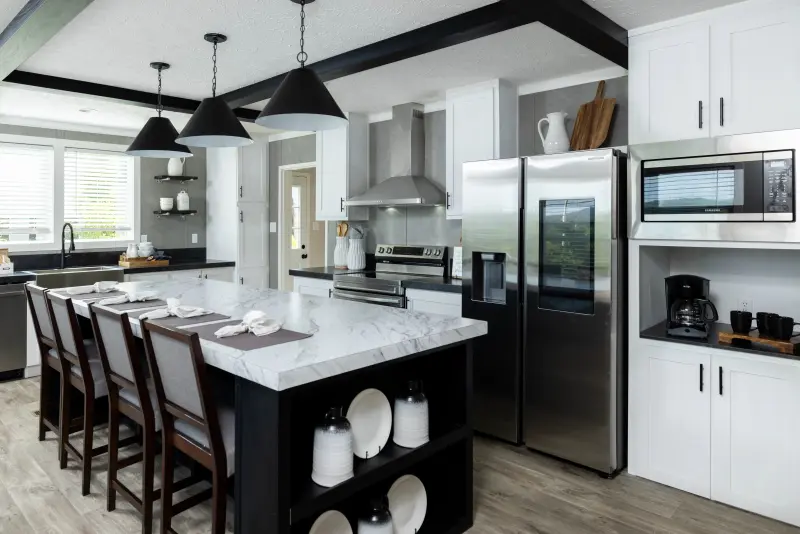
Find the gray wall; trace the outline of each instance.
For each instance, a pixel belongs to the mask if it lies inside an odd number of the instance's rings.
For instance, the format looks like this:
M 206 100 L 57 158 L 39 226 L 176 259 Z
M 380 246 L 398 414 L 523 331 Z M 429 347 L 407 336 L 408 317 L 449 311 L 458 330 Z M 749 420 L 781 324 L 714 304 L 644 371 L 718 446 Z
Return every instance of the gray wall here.
M 205 215 L 206 179 L 205 149 L 192 149 L 195 156 L 186 160 L 185 175 L 198 176 L 199 180 L 185 185 L 167 183 L 159 184 L 152 178 L 157 175 L 166 174 L 167 159 L 142 158 L 140 176 L 141 180 L 140 203 L 140 233 L 148 236 L 149 240 L 159 249 L 204 247 L 206 238 L 206 219 Z M 0 133 L 43 138 L 126 145 L 132 143 L 132 138 L 121 136 L 0 124 Z M 158 207 L 160 196 L 170 196 L 174 198 L 181 189 L 185 189 L 189 195 L 191 208 L 198 210 L 198 214 L 183 221 L 178 218 L 168 218 L 157 219 L 153 213 Z M 198 243 L 191 244 L 191 233 L 198 233 Z
M 316 135 L 309 135 L 301 137 L 293 138 L 269 143 L 269 221 L 277 223 L 280 216 L 279 211 L 279 183 L 278 168 L 283 165 L 316 161 Z M 269 288 L 278 288 L 278 240 L 276 234 L 270 234 L 269 245 Z
M 519 152 L 520 156 L 544 154 L 543 145 L 537 129 L 537 122 L 551 112 L 564 111 L 569 115 L 566 123 L 568 134 L 572 133 L 575 118 L 580 105 L 594 99 L 598 83 L 594 82 L 521 96 L 519 103 Z M 628 81 L 627 76 L 606 80 L 605 97 L 618 99 L 608 138 L 604 146 L 620 146 L 628 144 Z
M 461 235 L 461 220 L 446 220 L 444 206 L 433 208 L 370 208 L 370 221 L 364 225 L 368 228 L 367 243 L 367 250 L 372 251 L 377 243 L 446 245 L 455 246 L 459 244 Z M 446 114 L 444 110 L 425 114 L 425 175 L 445 191 L 446 159 Z M 370 124 L 370 184 L 374 185 L 390 178 L 390 121 Z

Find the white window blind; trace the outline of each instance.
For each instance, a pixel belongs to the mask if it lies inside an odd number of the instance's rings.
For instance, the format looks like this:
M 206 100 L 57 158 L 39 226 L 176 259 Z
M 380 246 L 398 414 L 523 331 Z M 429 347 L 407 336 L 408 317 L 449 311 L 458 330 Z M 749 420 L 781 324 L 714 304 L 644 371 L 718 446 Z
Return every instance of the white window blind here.
M 0 244 L 52 242 L 53 229 L 54 187 L 54 148 L 47 146 L 43 146 L 7 143 L 0 143 Z
M 73 224 L 76 240 L 128 240 L 133 238 L 134 222 L 134 159 L 119 152 L 66 148 L 64 156 L 64 221 Z

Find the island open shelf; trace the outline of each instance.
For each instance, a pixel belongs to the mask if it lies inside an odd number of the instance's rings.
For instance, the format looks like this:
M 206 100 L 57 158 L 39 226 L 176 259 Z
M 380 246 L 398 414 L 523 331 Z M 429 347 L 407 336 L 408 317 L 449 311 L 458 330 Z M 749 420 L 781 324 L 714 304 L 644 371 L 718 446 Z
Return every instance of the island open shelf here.
M 307 534 L 314 521 L 324 512 L 334 509 L 344 513 L 353 525 L 371 498 L 383 496 L 398 478 L 407 474 L 417 475 L 425 486 L 429 504 L 425 522 L 419 534 L 462 533 L 472 525 L 472 342 L 466 341 L 396 359 L 278 392 L 255 386 L 245 380 L 237 380 L 237 412 L 243 424 L 253 429 L 240 434 L 237 449 L 241 454 L 237 469 L 264 471 L 262 476 L 249 476 L 249 480 L 279 480 L 278 486 L 266 482 L 238 488 L 242 491 L 236 495 L 236 507 L 243 507 L 236 517 L 257 518 L 252 525 L 237 525 L 236 532 L 257 532 L 274 532 L 278 534 Z M 409 380 L 421 380 L 430 406 L 430 442 L 415 449 L 400 448 L 390 440 L 380 454 L 371 459 L 354 461 L 354 477 L 331 488 L 320 487 L 311 480 L 314 428 L 329 407 L 343 406 L 345 411 L 354 397 L 362 390 L 372 388 L 382 391 L 392 403 L 396 395 L 402 393 Z

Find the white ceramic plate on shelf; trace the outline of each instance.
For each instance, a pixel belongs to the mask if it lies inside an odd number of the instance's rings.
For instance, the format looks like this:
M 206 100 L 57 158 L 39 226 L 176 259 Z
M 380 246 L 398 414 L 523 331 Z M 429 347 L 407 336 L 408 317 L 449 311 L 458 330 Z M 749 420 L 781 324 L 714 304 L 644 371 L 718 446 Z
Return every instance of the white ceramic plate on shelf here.
M 397 480 L 388 491 L 389 506 L 394 527 L 395 534 L 414 534 L 419 531 L 424 521 L 427 511 L 427 494 L 424 486 L 420 479 L 412 475 L 405 475 Z
M 353 530 L 348 520 L 342 513 L 335 510 L 331 510 L 324 513 L 315 521 L 310 530 L 309 534 L 353 534 Z
M 385 447 L 389 439 L 392 427 L 392 415 L 391 406 L 386 396 L 377 389 L 366 389 L 357 395 L 351 403 L 347 412 L 347 418 L 351 425 L 353 436 L 353 451 L 356 456 L 363 459 L 368 459 L 377 456 Z

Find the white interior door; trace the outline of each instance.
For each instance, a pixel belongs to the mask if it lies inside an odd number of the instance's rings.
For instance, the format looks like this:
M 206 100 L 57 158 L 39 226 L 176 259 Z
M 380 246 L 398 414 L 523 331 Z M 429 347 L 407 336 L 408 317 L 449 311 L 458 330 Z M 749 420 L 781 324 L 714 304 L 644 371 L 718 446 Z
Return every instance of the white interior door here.
M 313 191 L 314 179 L 312 173 L 303 171 L 294 171 L 285 173 L 283 186 L 282 239 L 283 249 L 281 253 L 284 259 L 281 275 L 281 290 L 291 290 L 293 284 L 288 269 L 304 268 L 312 265 L 310 255 L 311 234 L 314 208 L 311 206 L 314 200 Z
M 713 360 L 712 419 L 712 474 L 711 497 L 716 500 L 800 526 L 800 455 L 796 452 L 800 438 L 800 367 L 792 363 L 766 357 L 756 359 L 715 355 Z

